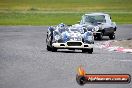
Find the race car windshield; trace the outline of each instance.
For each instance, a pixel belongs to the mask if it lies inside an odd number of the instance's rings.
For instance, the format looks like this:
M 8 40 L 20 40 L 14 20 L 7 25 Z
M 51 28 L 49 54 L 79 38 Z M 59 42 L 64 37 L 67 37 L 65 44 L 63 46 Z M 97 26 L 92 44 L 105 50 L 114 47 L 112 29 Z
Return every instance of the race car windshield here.
M 105 23 L 106 22 L 105 17 L 104 15 L 88 15 L 84 16 L 84 22 L 87 23 L 94 24 L 101 23 Z

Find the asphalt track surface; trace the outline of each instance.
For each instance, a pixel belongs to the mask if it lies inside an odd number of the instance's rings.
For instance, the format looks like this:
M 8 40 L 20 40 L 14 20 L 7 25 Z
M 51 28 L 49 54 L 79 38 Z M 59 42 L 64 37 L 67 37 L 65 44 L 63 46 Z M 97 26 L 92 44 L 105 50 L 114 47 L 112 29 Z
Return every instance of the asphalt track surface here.
M 126 73 L 132 75 L 132 54 L 126 53 L 108 52 L 110 51 L 94 48 L 93 54 L 81 53 L 81 51 L 77 50 L 76 51 L 60 50 L 57 52 L 48 52 L 46 49 L 46 41 L 45 43 L 47 27 L 41 26 L 6 26 L 8 27 L 1 26 L 0 29 L 0 88 L 132 88 L 132 83 L 126 84 L 87 84 L 83 86 L 81 86 L 76 83 L 76 79 L 77 67 L 81 65 L 86 69 L 87 73 L 92 74 L 108 74 L 112 73 L 117 74 L 121 74 Z M 118 29 L 116 33 L 116 40 L 125 39 L 132 37 L 132 25 L 119 25 Z M 107 41 L 108 39 L 106 36 L 103 41 Z M 95 41 L 95 43 L 101 42 L 99 41 Z

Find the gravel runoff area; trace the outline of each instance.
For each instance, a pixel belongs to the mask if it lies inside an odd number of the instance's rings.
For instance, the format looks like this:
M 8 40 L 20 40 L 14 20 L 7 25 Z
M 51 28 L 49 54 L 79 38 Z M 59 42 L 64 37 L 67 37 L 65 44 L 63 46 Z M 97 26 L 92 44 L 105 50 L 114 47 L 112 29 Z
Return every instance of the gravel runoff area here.
M 129 39 L 125 40 L 120 40 L 116 41 L 116 40 L 111 43 L 113 47 L 114 46 L 117 46 L 122 47 L 128 49 L 132 49 L 132 39 Z

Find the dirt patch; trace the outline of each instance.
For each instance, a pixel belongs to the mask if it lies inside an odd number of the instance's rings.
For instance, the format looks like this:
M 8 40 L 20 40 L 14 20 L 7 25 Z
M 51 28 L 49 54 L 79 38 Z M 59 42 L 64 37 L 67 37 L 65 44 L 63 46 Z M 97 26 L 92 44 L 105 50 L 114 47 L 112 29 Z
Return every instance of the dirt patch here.
M 120 41 L 115 40 L 112 42 L 112 46 L 118 46 L 123 47 L 128 49 L 132 49 L 132 39 L 128 39 L 126 40 L 118 40 Z

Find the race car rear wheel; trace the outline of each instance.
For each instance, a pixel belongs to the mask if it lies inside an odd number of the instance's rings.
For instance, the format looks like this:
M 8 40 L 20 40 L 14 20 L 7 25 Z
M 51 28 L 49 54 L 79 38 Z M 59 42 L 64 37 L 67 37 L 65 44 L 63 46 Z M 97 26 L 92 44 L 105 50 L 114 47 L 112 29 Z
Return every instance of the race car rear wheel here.
M 111 39 L 115 39 L 115 34 L 113 33 L 109 35 L 110 40 Z
M 88 48 L 88 53 L 91 54 L 92 54 L 93 50 L 93 48 L 89 49 Z

